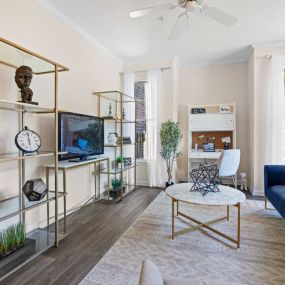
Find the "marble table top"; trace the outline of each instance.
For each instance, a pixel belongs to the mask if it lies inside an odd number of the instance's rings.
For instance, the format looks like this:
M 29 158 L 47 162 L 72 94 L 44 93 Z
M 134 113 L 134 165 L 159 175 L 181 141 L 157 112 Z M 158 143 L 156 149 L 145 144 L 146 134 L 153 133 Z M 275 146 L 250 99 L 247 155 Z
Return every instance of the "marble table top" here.
M 215 193 L 211 192 L 203 196 L 200 192 L 194 191 L 196 192 L 189 192 L 193 184 L 191 183 L 182 183 L 180 184 L 176 184 L 167 188 L 165 193 L 172 198 L 179 201 L 187 203 L 202 205 L 215 206 L 230 206 L 245 202 L 246 198 L 245 194 L 238 190 L 227 186 L 220 185 L 219 188 L 220 192 Z

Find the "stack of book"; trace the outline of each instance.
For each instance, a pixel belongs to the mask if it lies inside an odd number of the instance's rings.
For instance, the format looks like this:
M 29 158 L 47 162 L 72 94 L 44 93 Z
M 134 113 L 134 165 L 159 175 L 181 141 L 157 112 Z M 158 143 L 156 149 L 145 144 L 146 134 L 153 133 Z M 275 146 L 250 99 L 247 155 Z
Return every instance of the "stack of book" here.
M 121 144 L 121 142 L 124 144 L 131 144 L 132 142 L 131 143 L 131 138 L 129 137 L 118 137 L 117 140 L 117 144 Z

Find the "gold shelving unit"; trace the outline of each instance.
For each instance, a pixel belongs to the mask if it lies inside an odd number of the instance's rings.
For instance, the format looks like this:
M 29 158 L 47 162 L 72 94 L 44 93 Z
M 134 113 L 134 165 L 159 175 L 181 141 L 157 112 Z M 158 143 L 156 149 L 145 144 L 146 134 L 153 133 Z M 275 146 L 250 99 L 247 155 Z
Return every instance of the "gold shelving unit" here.
M 119 197 L 116 198 L 115 201 L 120 201 L 127 195 L 136 189 L 136 173 L 137 169 L 136 156 L 136 126 L 137 122 L 136 117 L 136 103 L 139 101 L 132 97 L 122 92 L 116 90 L 114 91 L 110 91 L 94 92 L 93 95 L 97 96 L 99 101 L 98 104 L 98 113 L 100 117 L 104 117 L 101 106 L 102 101 L 111 102 L 115 105 L 115 114 L 113 118 L 104 118 L 105 122 L 113 123 L 114 132 L 119 134 L 121 138 L 121 141 L 115 145 L 105 144 L 104 147 L 114 150 L 114 167 L 109 170 L 102 170 L 101 173 L 106 174 L 112 175 L 116 177 L 119 176 L 122 183 Z M 133 162 L 130 166 L 124 166 L 123 162 L 121 162 L 120 167 L 117 167 L 116 162 L 117 155 L 124 156 L 125 148 L 134 148 L 134 154 L 132 158 Z M 132 124 L 134 129 L 134 141 L 129 144 L 123 144 L 124 128 L 124 124 Z M 134 184 L 123 183 L 123 179 L 124 173 L 129 171 L 134 170 Z M 135 109 L 133 109 L 133 113 L 134 117 L 129 120 L 122 117 L 123 109 L 128 105 Z M 126 189 L 130 187 L 132 188 L 127 191 Z M 125 193 L 123 192 L 125 187 Z M 116 115 L 121 114 L 118 116 Z
M 42 152 L 32 155 L 25 155 L 21 152 L 11 153 L 0 153 L 0 163 L 14 161 L 18 161 L 19 177 L 19 190 L 18 195 L 8 200 L 0 201 L 0 223 L 18 215 L 20 220 L 25 226 L 27 222 L 25 213 L 43 205 L 47 205 L 47 215 L 49 212 L 49 204 L 54 201 L 54 228 L 38 228 L 26 233 L 28 237 L 36 240 L 36 252 L 31 256 L 4 275 L 0 275 L 0 281 L 10 275 L 26 263 L 40 254 L 48 248 L 52 246 L 58 247 L 59 241 L 64 235 L 59 233 L 58 216 L 59 218 L 58 207 L 58 199 L 62 197 L 66 201 L 67 192 L 60 192 L 58 188 L 58 155 L 60 154 L 58 151 L 58 73 L 68 71 L 68 68 L 60 64 L 46 58 L 23 47 L 0 37 L 0 64 L 10 69 L 15 69 L 22 65 L 26 65 L 32 68 L 34 75 L 38 76 L 46 74 L 52 75 L 54 84 L 53 95 L 54 102 L 52 107 L 46 107 L 39 105 L 33 105 L 5 99 L 0 99 L 0 110 L 15 112 L 19 113 L 19 130 L 22 130 L 25 124 L 25 114 L 29 113 L 34 115 L 49 114 L 53 115 L 54 125 L 54 146 L 52 150 Z M 54 183 L 54 189 L 50 189 L 44 199 L 38 202 L 28 202 L 21 190 L 26 180 L 26 161 L 30 159 L 41 158 L 43 157 L 53 157 L 55 166 Z M 48 215 L 47 220 L 49 225 L 50 216 Z M 2 124 L 9 124 L 9 122 L 2 122 Z M 11 138 L 12 143 L 15 138 Z M 63 209 L 66 213 L 66 208 Z

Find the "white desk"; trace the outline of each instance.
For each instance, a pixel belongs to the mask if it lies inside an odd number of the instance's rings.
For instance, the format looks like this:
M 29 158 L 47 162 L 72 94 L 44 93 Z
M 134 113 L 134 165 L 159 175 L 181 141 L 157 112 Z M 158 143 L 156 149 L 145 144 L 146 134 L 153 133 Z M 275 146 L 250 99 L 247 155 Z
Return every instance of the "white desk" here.
M 199 151 L 197 152 L 193 151 L 189 153 L 189 159 L 216 159 L 216 160 L 220 159 L 220 158 L 222 154 L 222 150 L 219 150 L 215 152 L 207 152 Z
M 218 162 L 222 156 L 223 150 L 218 150 L 214 152 L 204 152 L 201 150 L 197 151 L 193 150 L 188 154 L 188 167 L 189 171 L 188 176 L 188 181 L 190 181 L 190 172 L 194 169 L 198 168 L 200 165 L 201 164 L 213 164 Z

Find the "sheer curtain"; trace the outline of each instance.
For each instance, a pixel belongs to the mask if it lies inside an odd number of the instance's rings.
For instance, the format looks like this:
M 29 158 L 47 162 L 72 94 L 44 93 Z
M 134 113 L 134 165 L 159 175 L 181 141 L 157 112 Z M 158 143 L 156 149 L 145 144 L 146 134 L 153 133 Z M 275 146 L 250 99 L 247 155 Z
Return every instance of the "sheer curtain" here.
M 273 55 L 269 62 L 269 80 L 267 102 L 266 101 L 267 109 L 267 114 L 266 137 L 267 138 L 266 145 L 266 164 L 278 164 L 285 163 L 285 142 L 284 138 L 285 130 L 284 126 L 285 120 L 285 99 L 284 76 L 285 59 L 284 55 Z
M 255 87 L 257 94 L 257 96 L 254 102 L 254 144 L 253 148 L 254 154 L 254 176 L 256 181 L 254 187 L 257 189 L 263 189 L 264 185 L 263 177 L 264 171 L 264 165 L 269 164 L 277 164 L 284 163 L 284 148 L 285 144 L 284 139 L 284 125 L 282 125 L 284 121 L 284 75 L 285 57 L 282 55 L 273 55 L 270 59 L 262 58 L 257 61 L 257 67 L 255 76 L 258 81 L 258 85 Z
M 132 72 L 130 73 L 124 73 L 124 93 L 134 98 L 135 75 L 133 72 Z M 128 120 L 134 121 L 135 120 L 135 116 L 134 103 L 125 103 L 123 106 L 125 113 L 125 119 Z M 123 136 L 127 136 L 131 137 L 133 143 L 134 142 L 135 142 L 134 130 L 135 126 L 134 124 L 124 124 L 123 132 Z M 125 98 L 123 99 L 128 101 L 130 101 Z
M 145 97 L 146 107 L 147 129 L 146 139 L 147 143 L 147 165 L 149 185 L 151 187 L 156 187 L 163 186 L 165 181 L 163 173 L 163 162 L 160 153 L 161 146 L 160 145 L 159 131 L 160 129 L 160 117 L 159 104 L 161 81 L 161 70 L 153 70 L 148 72 L 148 82 Z
M 132 73 L 124 73 L 123 82 L 124 89 L 123 90 L 125 94 L 134 98 L 135 73 L 131 72 Z M 135 105 L 136 104 L 128 102 L 123 104 L 123 108 L 125 113 L 125 120 L 135 121 L 135 111 L 134 109 Z M 135 124 L 131 123 L 125 123 L 127 124 L 123 124 L 123 134 L 121 134 L 121 136 L 126 137 L 130 137 L 133 144 L 135 141 Z M 124 178 L 123 178 L 126 184 L 133 184 L 135 179 L 134 175 L 132 170 L 131 172 L 128 171 L 124 173 Z M 134 157 L 135 153 L 134 147 L 126 145 L 123 147 L 124 151 L 123 156 L 130 157 Z M 130 98 L 123 96 L 123 100 L 126 101 L 130 101 Z M 126 192 L 130 191 L 131 187 L 130 186 L 126 186 Z M 119 111 L 119 107 L 118 105 L 118 109 Z M 119 115 L 122 116 L 122 114 Z

